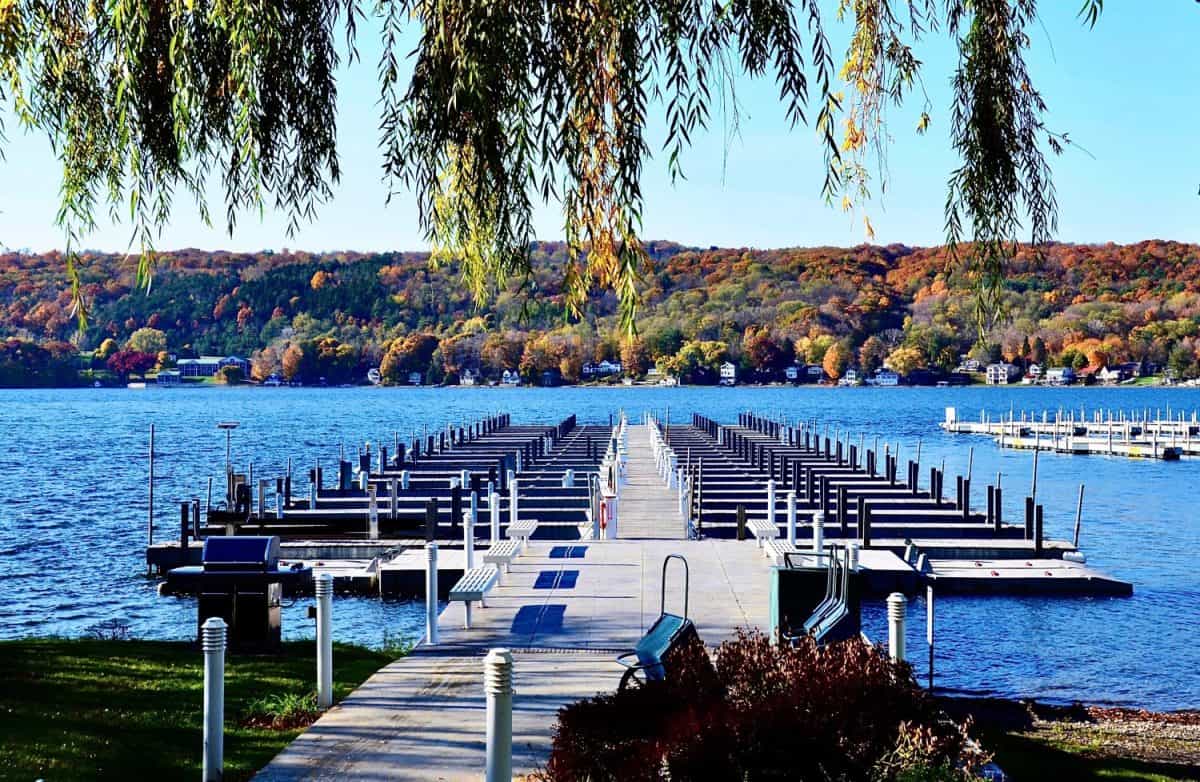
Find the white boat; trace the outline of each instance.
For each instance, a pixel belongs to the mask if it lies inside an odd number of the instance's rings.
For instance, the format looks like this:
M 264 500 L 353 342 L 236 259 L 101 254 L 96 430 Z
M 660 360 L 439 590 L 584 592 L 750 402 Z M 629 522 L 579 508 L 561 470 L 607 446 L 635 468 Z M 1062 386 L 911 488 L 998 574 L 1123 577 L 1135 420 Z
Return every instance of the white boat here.
M 130 389 L 143 390 L 147 388 L 147 384 L 144 382 L 127 382 L 127 388 Z

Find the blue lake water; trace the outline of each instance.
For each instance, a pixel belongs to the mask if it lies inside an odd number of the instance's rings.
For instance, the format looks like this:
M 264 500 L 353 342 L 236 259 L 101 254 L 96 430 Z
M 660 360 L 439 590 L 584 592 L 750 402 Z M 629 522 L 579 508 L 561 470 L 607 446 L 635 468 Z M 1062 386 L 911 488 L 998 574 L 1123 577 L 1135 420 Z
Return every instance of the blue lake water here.
M 943 459 L 951 475 L 964 472 L 973 446 L 975 476 L 1003 474 L 1008 519 L 1016 518 L 1018 497 L 1029 489 L 1032 454 L 1000 450 L 984 438 L 944 435 L 936 426 L 949 404 L 968 417 L 1017 409 L 1097 408 L 1190 410 L 1200 407 L 1200 391 L 1180 389 L 1005 389 L 633 388 L 542 389 L 197 389 L 0 391 L 0 637 L 79 635 L 101 620 L 121 619 L 140 637 L 187 638 L 194 634 L 194 601 L 156 596 L 154 581 L 145 577 L 147 438 L 151 422 L 157 430 L 156 518 L 160 537 L 175 535 L 178 500 L 203 495 L 208 476 L 221 477 L 226 437 L 214 427 L 218 419 L 242 422 L 233 435 L 233 459 L 269 476 L 281 473 L 289 456 L 303 465 L 335 455 L 338 443 L 388 442 L 427 423 L 433 427 L 504 409 L 520 421 L 551 421 L 576 412 L 581 420 L 606 421 L 611 410 L 671 409 L 672 420 L 684 421 L 693 410 L 727 422 L 741 409 L 815 420 L 901 446 L 903 460 L 921 440 L 924 465 Z M 937 676 L 938 686 L 972 693 L 1175 709 L 1200 707 L 1200 571 L 1194 562 L 1200 542 L 1200 459 L 1165 462 L 1041 454 L 1037 496 L 1045 504 L 1047 535 L 1070 539 L 1078 486 L 1087 483 L 1081 545 L 1092 565 L 1135 584 L 1133 598 L 1040 598 L 948 597 L 937 600 Z M 337 637 L 376 646 L 387 636 L 416 638 L 424 618 L 420 605 L 368 599 L 339 599 L 334 610 Z M 924 607 L 919 599 L 910 606 L 909 654 L 924 672 Z M 312 633 L 304 599 L 285 610 L 285 634 L 301 638 Z M 887 635 L 883 604 L 864 606 L 866 629 L 876 639 Z

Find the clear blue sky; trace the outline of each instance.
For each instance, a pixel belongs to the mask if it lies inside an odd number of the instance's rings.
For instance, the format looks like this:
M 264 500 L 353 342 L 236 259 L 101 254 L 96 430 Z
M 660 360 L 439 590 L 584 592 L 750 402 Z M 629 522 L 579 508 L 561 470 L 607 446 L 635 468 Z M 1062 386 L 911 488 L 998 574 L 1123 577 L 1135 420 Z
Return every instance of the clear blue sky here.
M 1072 149 L 1053 162 L 1060 207 L 1059 240 L 1078 242 L 1128 242 L 1151 238 L 1200 242 L 1200 60 L 1195 53 L 1200 34 L 1200 5 L 1182 0 L 1108 4 L 1096 29 L 1088 31 L 1075 17 L 1079 0 L 1042 0 L 1043 26 L 1033 29 L 1033 76 L 1050 106 L 1049 127 L 1067 132 L 1094 157 Z M 738 89 L 745 113 L 740 135 L 726 150 L 721 129 L 699 138 L 684 160 L 688 180 L 672 187 L 661 154 L 648 162 L 642 184 L 646 199 L 643 236 L 700 245 L 768 247 L 857 244 L 864 240 L 861 223 L 825 205 L 819 194 L 823 171 L 820 148 L 811 128 L 788 131 L 773 82 L 743 80 Z M 376 44 L 365 25 L 360 44 L 364 62 L 343 70 L 340 80 L 339 144 L 344 174 L 334 200 L 325 206 L 317 220 L 289 239 L 281 215 L 244 215 L 231 238 L 221 226 L 205 228 L 188 199 L 181 198 L 158 248 L 355 250 L 418 249 L 425 246 L 417 225 L 414 198 L 405 194 L 386 206 L 376 139 Z M 868 208 L 880 243 L 933 244 L 941 242 L 945 179 L 957 162 L 948 142 L 949 81 L 955 63 L 955 49 L 944 32 L 926 39 L 919 51 L 933 108 L 930 133 L 920 137 L 913 133 L 920 101 L 891 112 L 890 188 L 885 200 Z M 54 224 L 60 170 L 45 138 L 24 135 L 10 118 L 0 210 L 0 242 L 11 248 L 49 249 L 62 246 L 62 234 Z M 128 227 L 105 224 L 84 243 L 93 249 L 122 250 L 128 246 Z M 555 204 L 539 209 L 536 224 L 540 239 L 562 238 L 561 216 Z M 847 28 L 831 29 L 835 52 L 844 49 Z M 214 215 L 222 215 L 219 189 L 212 190 Z M 650 129 L 661 143 L 661 124 Z

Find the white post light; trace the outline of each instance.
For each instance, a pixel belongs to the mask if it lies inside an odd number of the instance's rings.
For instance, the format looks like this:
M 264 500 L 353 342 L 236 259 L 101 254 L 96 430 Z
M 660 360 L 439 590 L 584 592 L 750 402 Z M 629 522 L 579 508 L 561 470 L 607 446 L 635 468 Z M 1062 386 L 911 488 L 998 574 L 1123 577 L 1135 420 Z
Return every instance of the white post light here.
M 776 485 L 774 479 L 769 479 L 767 483 L 767 522 L 773 527 L 776 522 Z
M 515 524 L 518 520 L 518 504 L 519 500 L 518 479 L 514 477 L 510 477 L 510 525 Z
M 797 529 L 797 497 L 794 491 L 787 492 L 787 540 L 790 547 L 796 547 Z
M 324 572 L 315 580 L 315 588 L 317 615 L 317 704 L 319 709 L 329 709 L 332 705 L 332 637 L 331 616 L 333 585 L 332 575 Z
M 438 548 L 436 542 L 428 542 L 426 546 L 427 559 L 426 568 L 426 590 L 427 616 L 426 641 L 428 645 L 438 645 Z
M 825 514 L 819 510 L 813 513 L 812 536 L 812 543 L 813 553 L 819 555 L 823 549 L 823 531 L 825 520 Z
M 512 778 L 512 758 L 513 656 L 507 648 L 491 649 L 484 661 L 484 683 L 486 698 L 486 769 L 485 778 L 487 782 L 510 782 Z
M 500 540 L 500 496 L 498 492 L 492 491 L 489 494 L 489 503 L 491 534 L 491 545 L 496 545 Z
M 202 625 L 201 642 L 204 658 L 204 719 L 202 779 L 206 782 L 217 782 L 223 778 L 224 676 L 224 663 L 226 644 L 226 624 L 220 617 L 211 617 Z
M 892 592 L 887 599 L 887 605 L 889 636 L 889 654 L 893 661 L 905 661 L 905 629 L 907 601 L 904 595 L 898 592 Z

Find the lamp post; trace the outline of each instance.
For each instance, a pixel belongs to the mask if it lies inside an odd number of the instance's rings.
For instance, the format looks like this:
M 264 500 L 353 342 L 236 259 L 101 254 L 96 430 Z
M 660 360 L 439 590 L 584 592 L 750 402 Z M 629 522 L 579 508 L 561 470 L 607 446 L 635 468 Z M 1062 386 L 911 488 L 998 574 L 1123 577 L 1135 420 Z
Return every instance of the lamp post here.
M 231 451 L 231 432 L 239 426 L 239 421 L 222 421 L 217 423 L 217 428 L 226 432 L 226 500 L 227 506 L 231 506 L 233 502 L 232 472 Z

